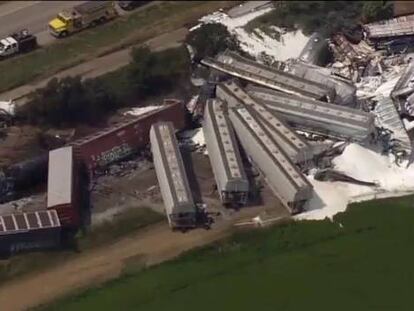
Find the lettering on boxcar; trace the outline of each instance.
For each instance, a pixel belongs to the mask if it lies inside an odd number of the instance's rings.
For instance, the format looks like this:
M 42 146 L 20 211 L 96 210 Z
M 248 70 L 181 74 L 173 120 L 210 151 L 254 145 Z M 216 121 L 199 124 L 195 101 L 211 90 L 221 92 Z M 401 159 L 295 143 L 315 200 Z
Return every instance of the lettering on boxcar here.
M 119 160 L 127 156 L 132 153 L 132 149 L 128 144 L 124 143 L 124 144 L 114 147 L 106 152 L 102 152 L 99 156 L 98 155 L 97 162 L 99 166 L 104 166 L 108 164 Z

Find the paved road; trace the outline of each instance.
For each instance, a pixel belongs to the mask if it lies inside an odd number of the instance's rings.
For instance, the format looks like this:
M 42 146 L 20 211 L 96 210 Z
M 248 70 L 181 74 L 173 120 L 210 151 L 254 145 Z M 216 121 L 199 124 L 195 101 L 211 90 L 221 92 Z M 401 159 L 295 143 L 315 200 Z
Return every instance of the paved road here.
M 15 31 L 26 28 L 32 33 L 37 35 L 38 37 L 39 44 L 44 45 L 56 40 L 47 31 L 47 27 L 48 21 L 52 19 L 59 11 L 70 8 L 86 1 L 12 1 L 2 5 L 0 12 L 0 37 L 4 37 Z
M 60 72 L 46 79 L 27 84 L 4 93 L 0 94 L 0 100 L 7 100 L 11 99 L 15 100 L 18 105 L 23 105 L 26 101 L 26 95 L 38 88 L 44 87 L 50 79 L 54 77 L 59 78 L 70 76 L 75 76 L 79 75 L 85 78 L 93 78 L 113 71 L 127 65 L 130 61 L 130 52 L 131 48 L 127 48 L 107 55 L 102 57 L 97 58 Z M 151 50 L 156 51 L 174 47 L 180 44 L 185 38 L 188 32 L 187 28 L 180 28 L 174 31 L 160 35 L 145 42 Z

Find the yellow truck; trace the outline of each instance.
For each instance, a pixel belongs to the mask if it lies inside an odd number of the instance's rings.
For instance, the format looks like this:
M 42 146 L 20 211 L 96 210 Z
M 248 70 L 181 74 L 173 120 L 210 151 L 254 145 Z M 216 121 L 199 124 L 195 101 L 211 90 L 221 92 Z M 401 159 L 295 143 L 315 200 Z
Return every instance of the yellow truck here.
M 73 7 L 70 11 L 63 11 L 58 14 L 57 17 L 49 22 L 49 30 L 52 35 L 61 38 L 89 27 L 93 27 L 97 25 L 105 22 L 118 16 L 114 1 L 86 1 L 86 2 Z

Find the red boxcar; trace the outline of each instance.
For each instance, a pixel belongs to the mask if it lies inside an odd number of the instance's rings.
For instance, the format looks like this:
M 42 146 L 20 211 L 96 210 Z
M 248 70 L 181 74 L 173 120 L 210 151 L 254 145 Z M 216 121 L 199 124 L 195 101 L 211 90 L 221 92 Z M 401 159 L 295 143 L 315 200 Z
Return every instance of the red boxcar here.
M 79 176 L 73 151 L 73 147 L 69 146 L 53 150 L 49 152 L 48 179 L 47 204 L 47 209 L 52 209 L 56 210 L 62 226 L 67 227 L 77 227 L 80 223 L 79 202 L 78 198 L 79 194 Z
M 72 145 L 49 151 L 48 179 L 47 202 L 47 210 L 52 209 L 56 211 L 63 228 L 76 230 L 81 224 L 81 220 L 84 219 L 85 213 L 89 213 L 90 204 L 89 177 L 86 169 L 83 163 L 76 157 Z
M 139 116 L 134 120 L 121 123 L 75 141 L 70 144 L 75 148 L 76 154 L 84 163 L 87 169 L 91 172 L 95 171 L 98 167 L 104 167 L 111 163 L 126 157 L 144 147 L 149 143 L 149 132 L 152 124 L 161 121 L 171 121 L 174 125 L 176 129 L 182 129 L 186 126 L 185 110 L 184 105 L 181 101 L 175 100 L 165 100 L 164 105 L 157 109 L 150 111 Z

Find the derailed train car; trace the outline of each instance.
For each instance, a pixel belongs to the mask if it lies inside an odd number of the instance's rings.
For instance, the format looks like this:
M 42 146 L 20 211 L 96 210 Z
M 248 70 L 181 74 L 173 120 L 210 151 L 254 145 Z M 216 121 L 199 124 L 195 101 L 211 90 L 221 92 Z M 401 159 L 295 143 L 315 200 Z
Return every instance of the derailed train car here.
M 0 216 L 0 256 L 9 256 L 20 252 L 52 248 L 59 246 L 61 239 L 61 226 L 56 210 L 51 210 L 49 211 L 40 211 L 24 213 L 18 213 L 10 215 Z
M 89 181 L 87 172 L 84 166 L 75 155 L 74 150 L 72 146 L 68 146 L 50 151 L 49 155 L 48 176 L 47 205 L 47 210 L 56 210 L 62 226 L 69 230 L 76 231 L 82 224 L 82 219 L 85 211 L 89 210 Z
M 267 129 L 261 124 L 260 120 L 255 113 L 248 108 L 240 107 L 238 108 L 229 108 L 229 115 L 237 135 L 245 151 L 264 176 L 269 186 L 273 192 L 280 200 L 285 207 L 293 214 L 302 212 L 305 204 L 313 195 L 313 187 L 298 169 L 281 147 L 277 143 Z
M 201 61 L 202 64 L 211 68 L 262 86 L 292 94 L 309 97 L 320 100 L 326 100 L 332 103 L 335 99 L 336 95 L 335 89 L 319 83 L 296 76 L 291 74 L 256 62 L 245 58 L 235 53 L 229 52 L 228 51 L 219 55 L 214 59 L 210 58 L 206 58 Z
M 175 135 L 174 127 L 172 122 L 158 122 L 153 124 L 150 130 L 150 135 L 151 149 L 153 156 L 154 165 L 164 204 L 167 217 L 170 227 L 174 230 L 186 230 L 196 227 L 197 211 L 193 196 L 190 187 L 182 158 Z
M 165 102 L 165 105 L 161 106 L 157 109 L 147 112 L 133 120 L 128 122 L 124 122 L 75 141 L 69 144 L 75 148 L 78 155 L 84 162 L 89 170 L 92 172 L 99 168 L 104 167 L 116 161 L 122 160 L 145 146 L 149 143 L 149 133 L 152 124 L 162 121 L 171 121 L 176 129 L 183 129 L 186 124 L 184 105 L 181 101 L 174 101 L 170 100 Z
M 374 115 L 370 113 L 359 110 L 304 98 L 260 87 L 250 85 L 245 89 L 253 98 L 267 106 L 268 109 L 276 113 L 292 126 L 298 129 L 320 135 L 352 141 L 362 142 L 368 140 L 375 135 Z
M 219 195 L 223 204 L 241 206 L 247 203 L 249 191 L 249 183 L 244 169 L 235 134 L 228 116 L 224 113 L 221 100 L 216 99 L 208 99 L 206 105 L 204 112 L 204 119 L 203 130 L 210 161 L 215 178 Z
M 255 111 L 263 124 L 278 144 L 282 147 L 289 157 L 294 163 L 309 164 L 313 158 L 313 152 L 311 147 L 297 134 L 263 104 L 259 102 L 251 97 L 233 81 L 228 81 L 217 86 L 216 93 L 217 97 L 223 100 L 231 107 L 244 106 L 249 107 Z

